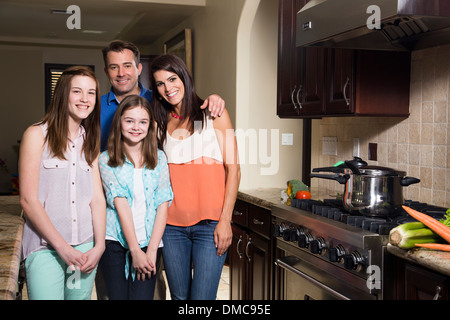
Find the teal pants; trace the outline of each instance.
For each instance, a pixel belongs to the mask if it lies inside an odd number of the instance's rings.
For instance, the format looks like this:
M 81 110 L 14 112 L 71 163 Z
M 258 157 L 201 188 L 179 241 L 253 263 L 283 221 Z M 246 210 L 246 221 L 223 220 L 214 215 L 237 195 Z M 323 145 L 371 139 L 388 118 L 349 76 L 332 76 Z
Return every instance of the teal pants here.
M 25 261 L 26 279 L 27 291 L 29 300 L 90 300 L 91 298 L 96 273 L 96 269 L 89 274 L 80 272 L 79 270 L 72 271 L 69 267 L 59 256 L 55 250 L 42 250 L 31 254 Z M 93 247 L 93 242 L 77 245 L 73 247 L 82 252 L 86 252 Z

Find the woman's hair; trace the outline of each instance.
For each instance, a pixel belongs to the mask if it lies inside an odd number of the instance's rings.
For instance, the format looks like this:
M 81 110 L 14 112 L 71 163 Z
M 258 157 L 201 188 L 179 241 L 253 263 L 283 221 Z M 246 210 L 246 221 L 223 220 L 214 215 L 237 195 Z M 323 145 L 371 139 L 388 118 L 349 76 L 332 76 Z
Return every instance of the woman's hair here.
M 69 98 L 72 80 L 76 76 L 86 76 L 92 78 L 96 83 L 96 99 L 94 109 L 87 118 L 82 120 L 82 124 L 86 132 L 86 138 L 83 145 L 82 150 L 89 165 L 91 165 L 98 155 L 100 151 L 100 108 L 101 104 L 100 100 L 99 83 L 94 73 L 90 68 L 83 66 L 73 66 L 66 69 L 59 78 L 55 87 L 54 94 L 47 112 L 42 120 L 39 124 L 47 123 L 48 128 L 45 139 L 53 156 L 62 159 L 66 159 L 64 155 L 67 150 L 69 130 L 68 126 L 69 116 Z
M 180 116 L 184 119 L 188 119 L 188 128 L 192 134 L 194 131 L 194 123 L 197 121 L 201 121 L 203 125 L 199 128 L 204 128 L 205 118 L 205 111 L 199 107 L 205 102 L 196 94 L 192 78 L 183 60 L 176 55 L 161 55 L 152 61 L 150 73 L 153 96 L 153 101 L 152 103 L 155 116 L 160 131 L 158 135 L 160 146 L 164 145 L 166 138 L 167 125 L 170 113 L 175 108 L 170 104 L 159 94 L 154 77 L 154 73 L 162 70 L 174 73 L 178 76 L 183 83 L 185 93 L 182 102 L 182 110 Z
M 146 99 L 137 95 L 129 95 L 120 104 L 115 112 L 110 131 L 107 147 L 107 151 L 109 155 L 109 160 L 108 165 L 112 167 L 116 167 L 124 164 L 126 157 L 135 165 L 131 157 L 127 153 L 123 145 L 121 121 L 121 118 L 126 111 L 137 107 L 141 107 L 146 110 L 149 116 L 149 127 L 147 136 L 143 139 L 142 147 L 143 161 L 145 166 L 149 169 L 154 169 L 158 162 L 158 145 L 156 136 L 157 132 L 156 122 L 149 101 Z

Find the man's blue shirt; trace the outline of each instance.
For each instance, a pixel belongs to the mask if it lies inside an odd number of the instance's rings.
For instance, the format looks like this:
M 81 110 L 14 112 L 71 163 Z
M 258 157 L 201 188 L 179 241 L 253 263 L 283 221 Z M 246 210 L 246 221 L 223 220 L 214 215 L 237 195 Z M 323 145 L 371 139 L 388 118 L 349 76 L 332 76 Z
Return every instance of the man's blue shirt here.
M 101 97 L 101 151 L 106 150 L 108 137 L 114 114 L 119 104 L 117 99 L 111 88 L 110 92 L 109 92 Z M 146 98 L 151 104 L 152 100 L 152 91 L 144 87 L 139 83 L 140 92 L 140 96 Z

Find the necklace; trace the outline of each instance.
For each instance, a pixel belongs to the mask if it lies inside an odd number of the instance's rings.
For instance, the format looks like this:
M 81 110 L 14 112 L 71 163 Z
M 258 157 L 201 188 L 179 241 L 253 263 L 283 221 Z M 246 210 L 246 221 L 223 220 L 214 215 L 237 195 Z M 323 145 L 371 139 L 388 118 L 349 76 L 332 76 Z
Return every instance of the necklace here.
M 173 116 L 174 118 L 182 120 L 182 117 L 174 113 L 174 111 L 171 111 L 172 118 Z

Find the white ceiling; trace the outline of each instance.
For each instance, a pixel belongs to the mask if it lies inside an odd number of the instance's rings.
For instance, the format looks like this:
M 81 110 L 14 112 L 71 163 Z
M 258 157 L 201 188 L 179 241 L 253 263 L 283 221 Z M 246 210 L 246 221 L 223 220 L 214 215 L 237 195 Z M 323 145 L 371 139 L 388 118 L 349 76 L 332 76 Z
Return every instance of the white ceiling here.
M 134 42 L 137 45 L 148 45 L 167 31 L 175 27 L 184 20 L 204 8 L 206 0 L 0 0 L 0 43 L 34 44 L 49 45 L 102 46 L 114 39 L 118 38 Z M 50 10 L 55 9 L 66 11 L 70 5 L 76 5 L 80 8 L 81 30 L 71 30 L 65 25 L 71 14 L 52 14 Z

